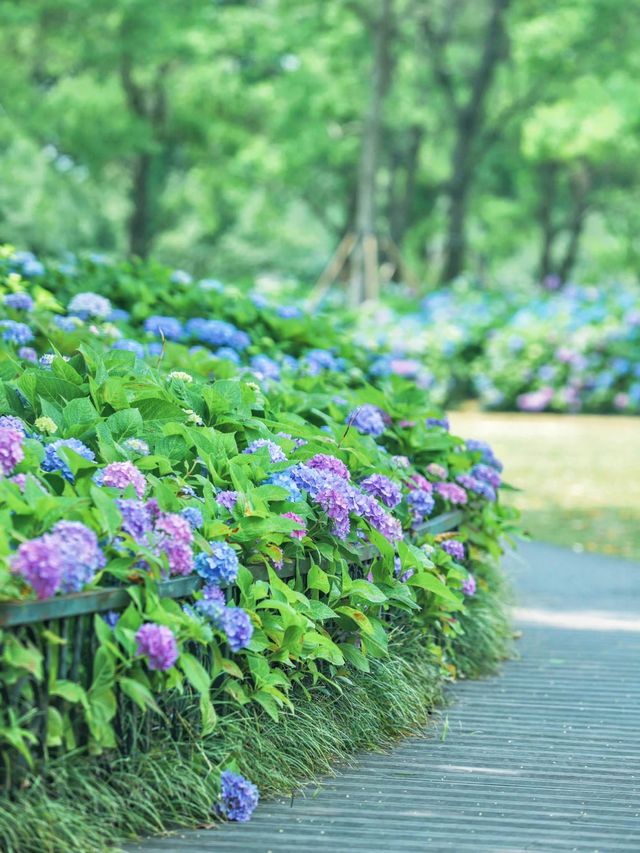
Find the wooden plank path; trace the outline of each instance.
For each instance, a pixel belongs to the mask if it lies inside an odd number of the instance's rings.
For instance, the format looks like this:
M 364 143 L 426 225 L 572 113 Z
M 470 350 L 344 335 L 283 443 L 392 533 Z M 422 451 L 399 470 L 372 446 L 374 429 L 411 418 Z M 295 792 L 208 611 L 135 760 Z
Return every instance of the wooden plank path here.
M 405 740 L 388 754 L 367 754 L 337 776 L 293 799 L 261 803 L 249 825 L 227 824 L 216 830 L 188 832 L 130 847 L 140 853 L 208 853 L 212 851 L 275 853 L 444 851 L 508 853 L 527 851 L 578 851 L 582 853 L 640 852 L 640 565 L 598 555 L 576 554 L 553 546 L 529 543 L 506 562 L 518 593 L 517 623 L 524 633 L 517 647 L 521 659 L 508 663 L 498 678 L 459 684 L 452 691 L 453 704 L 440 712 L 440 731 Z

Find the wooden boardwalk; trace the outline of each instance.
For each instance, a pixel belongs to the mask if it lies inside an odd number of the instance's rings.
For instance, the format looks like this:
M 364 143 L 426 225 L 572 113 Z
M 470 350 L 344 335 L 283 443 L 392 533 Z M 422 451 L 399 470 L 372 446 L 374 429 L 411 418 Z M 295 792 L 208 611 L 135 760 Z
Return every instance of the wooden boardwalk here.
M 248 853 L 339 853 L 443 851 L 513 853 L 528 851 L 578 851 L 582 853 L 640 852 L 640 566 L 603 556 L 577 555 L 551 545 L 529 544 L 507 562 L 518 592 L 517 622 L 524 634 L 518 646 L 520 659 L 506 665 L 503 673 L 495 679 L 459 684 L 453 691 L 454 704 L 442 711 L 440 733 L 408 739 L 387 755 L 363 755 L 354 766 L 301 797 L 261 804 L 250 824 L 183 833 L 129 848 L 144 853 L 204 853 L 210 851 L 244 851 Z

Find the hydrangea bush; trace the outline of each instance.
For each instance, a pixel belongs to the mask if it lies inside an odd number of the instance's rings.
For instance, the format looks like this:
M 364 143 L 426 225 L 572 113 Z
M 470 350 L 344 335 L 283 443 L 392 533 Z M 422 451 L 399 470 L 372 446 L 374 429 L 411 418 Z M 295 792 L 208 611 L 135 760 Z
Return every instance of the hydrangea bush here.
M 9 253 L 3 295 L 25 293 L 30 299 L 2 301 L 7 314 L 21 310 L 37 360 L 20 353 L 25 334 L 5 336 L 0 346 L 0 601 L 42 600 L 98 588 L 126 588 L 131 602 L 124 610 L 96 617 L 94 624 L 99 651 L 93 683 L 85 686 L 50 677 L 49 689 L 68 703 L 52 719 L 58 733 L 51 750 L 62 752 L 73 742 L 70 704 L 84 713 L 92 753 L 115 749 L 117 696 L 122 692 L 148 714 L 161 712 L 163 698 L 178 692 L 198 699 L 202 736 L 215 731 L 218 703 L 254 706 L 274 719 L 294 709 L 293 685 L 327 683 L 356 669 L 367 673 L 371 659 L 386 656 L 390 632 L 412 631 L 448 679 L 457 673 L 451 648 L 473 615 L 476 597 L 489 593 L 490 568 L 501 554 L 501 538 L 516 528 L 513 512 L 501 506 L 501 466 L 486 446 L 450 435 L 446 418 L 414 374 L 387 376 L 370 371 L 374 355 L 350 341 L 317 349 L 326 323 L 289 304 L 281 311 L 230 288 L 203 286 L 159 268 L 86 267 L 76 280 L 43 265 L 35 283 L 18 278 Z M 211 810 L 230 819 L 247 820 L 259 797 L 251 781 L 237 775 L 231 761 L 220 777 L 220 797 Z M 17 683 L 22 668 L 36 678 L 41 670 L 37 650 L 13 637 L 0 663 L 0 686 Z M 30 756 L 30 730 L 5 707 L 0 709 L 0 751 Z M 431 517 L 459 509 L 461 515 L 450 532 L 433 536 L 424 525 Z M 182 602 L 159 594 L 166 584 L 180 578 L 193 578 L 193 594 Z M 48 628 L 53 648 L 60 639 Z

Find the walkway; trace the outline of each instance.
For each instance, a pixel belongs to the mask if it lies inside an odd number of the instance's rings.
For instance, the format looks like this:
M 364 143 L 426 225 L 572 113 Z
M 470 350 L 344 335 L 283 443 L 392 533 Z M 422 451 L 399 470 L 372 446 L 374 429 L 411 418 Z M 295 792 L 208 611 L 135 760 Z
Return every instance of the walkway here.
M 458 853 L 520 853 L 524 851 L 578 851 L 582 853 L 640 852 L 640 566 L 609 557 L 575 554 L 553 546 L 529 543 L 507 564 L 518 591 L 517 623 L 524 633 L 518 647 L 521 660 L 507 664 L 501 677 L 485 681 L 462 683 L 454 689 L 455 703 L 440 714 L 447 722 L 438 738 L 411 738 L 386 755 L 364 755 L 357 764 L 306 797 L 261 804 L 251 823 L 154 840 L 134 849 L 150 853 L 200 853 L 236 851 L 247 853 L 337 853 L 451 851 Z

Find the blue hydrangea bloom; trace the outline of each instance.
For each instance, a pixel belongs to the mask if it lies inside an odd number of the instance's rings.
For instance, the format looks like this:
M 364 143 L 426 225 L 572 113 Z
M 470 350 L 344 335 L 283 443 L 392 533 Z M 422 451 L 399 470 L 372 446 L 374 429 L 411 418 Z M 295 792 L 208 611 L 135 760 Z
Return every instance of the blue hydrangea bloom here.
M 288 494 L 288 501 L 293 502 L 301 501 L 303 498 L 301 490 L 294 479 L 290 469 L 280 472 L 276 472 L 269 477 L 265 482 L 270 485 L 277 486 L 287 490 Z
M 54 324 L 62 331 L 71 333 L 77 331 L 78 328 L 82 326 L 82 321 L 76 316 L 66 316 L 56 315 L 53 320 Z
M 280 379 L 280 367 L 276 361 L 263 354 L 260 354 L 252 357 L 250 363 L 251 369 L 260 379 L 272 379 L 276 381 Z
M 173 271 L 170 278 L 171 283 L 184 286 L 189 285 L 193 280 L 192 276 L 187 272 L 183 270 L 178 269 Z
M 112 344 L 112 348 L 118 350 L 132 352 L 140 359 L 144 358 L 145 354 L 145 349 L 143 345 L 137 341 L 130 339 L 123 338 L 118 340 L 117 340 Z
M 376 437 L 382 434 L 386 427 L 383 412 L 377 406 L 370 404 L 364 404 L 350 413 L 345 421 L 351 424 L 362 433 Z
M 221 775 L 221 803 L 219 807 L 221 814 L 229 820 L 244 822 L 249 820 L 259 800 L 259 795 L 257 787 L 241 775 L 225 770 Z
M 64 478 L 69 482 L 74 483 L 74 476 L 66 461 L 56 452 L 62 447 L 66 447 L 78 454 L 89 461 L 95 461 L 95 455 L 93 451 L 76 438 L 60 439 L 50 444 L 45 447 L 45 457 L 41 464 L 41 468 L 46 472 L 59 471 Z
M 4 305 L 12 310 L 30 312 L 34 306 L 34 301 L 28 293 L 22 292 L 7 294 L 4 298 Z
M 415 489 L 408 494 L 406 500 L 412 511 L 416 522 L 420 522 L 430 515 L 434 508 L 435 500 L 431 492 L 420 489 Z
M 146 319 L 144 326 L 145 332 L 170 340 L 177 340 L 182 336 L 183 332 L 182 324 L 176 318 L 172 317 L 154 315 Z
M 195 557 L 195 570 L 208 584 L 233 583 L 237 577 L 239 566 L 237 554 L 231 546 L 224 542 L 214 541 L 209 543 L 212 553 L 202 552 Z
M 238 366 L 241 362 L 240 356 L 236 350 L 230 347 L 221 347 L 215 351 L 214 356 L 217 358 L 227 360 L 232 362 Z
M 203 527 L 203 516 L 201 510 L 196 507 L 185 507 L 180 513 L 189 523 L 193 530 Z
M 23 276 L 28 278 L 40 276 L 44 275 L 45 271 L 45 267 L 36 257 L 33 253 L 26 251 L 14 252 L 11 258 L 11 263 L 14 268 L 18 269 Z
M 34 335 L 29 326 L 23 323 L 10 320 L 0 321 L 0 327 L 2 330 L 2 337 L 5 341 L 21 345 L 26 344 L 33 340 Z
M 253 632 L 253 626 L 249 616 L 242 608 L 236 607 L 227 607 L 222 613 L 222 629 L 226 635 L 227 641 L 232 651 L 236 652 L 247 647 L 251 639 Z
M 104 297 L 92 292 L 77 293 L 68 305 L 68 312 L 79 316 L 84 319 L 91 317 L 99 319 L 106 319 L 111 313 L 112 309 L 110 301 Z

